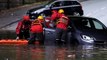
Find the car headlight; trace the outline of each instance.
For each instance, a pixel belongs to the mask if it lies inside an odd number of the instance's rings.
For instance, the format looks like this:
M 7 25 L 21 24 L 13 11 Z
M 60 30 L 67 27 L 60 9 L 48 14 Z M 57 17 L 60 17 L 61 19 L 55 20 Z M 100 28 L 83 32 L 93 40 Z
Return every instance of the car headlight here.
M 82 35 L 82 39 L 84 42 L 93 43 L 94 42 L 94 38 L 86 35 Z

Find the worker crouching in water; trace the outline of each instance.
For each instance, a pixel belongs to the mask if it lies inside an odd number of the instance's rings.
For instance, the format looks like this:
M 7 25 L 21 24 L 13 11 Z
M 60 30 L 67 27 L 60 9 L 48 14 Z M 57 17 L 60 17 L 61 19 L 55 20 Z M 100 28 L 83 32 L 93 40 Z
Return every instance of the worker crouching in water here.
M 31 34 L 30 37 L 30 41 L 29 39 L 28 44 L 35 44 L 36 39 L 38 39 L 40 43 L 40 44 L 44 44 L 43 35 L 43 24 L 44 20 L 43 16 L 40 16 L 32 22 L 30 30 Z
M 30 36 L 29 30 L 31 25 L 31 22 L 29 16 L 25 16 L 27 15 L 23 16 L 23 19 L 20 21 L 19 21 L 17 26 L 16 29 L 17 38 L 15 39 L 28 39 Z
M 58 43 L 62 42 L 60 43 L 64 44 L 68 41 L 66 41 L 67 37 L 67 29 L 69 20 L 67 16 L 64 15 L 60 18 L 59 19 L 56 25 L 56 43 L 60 44 Z

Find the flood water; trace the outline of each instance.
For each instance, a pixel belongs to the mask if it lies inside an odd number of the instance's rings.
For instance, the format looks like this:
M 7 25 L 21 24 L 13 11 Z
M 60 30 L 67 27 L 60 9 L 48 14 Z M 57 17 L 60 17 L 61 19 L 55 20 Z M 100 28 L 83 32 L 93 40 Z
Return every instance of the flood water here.
M 47 40 L 46 42 L 45 40 L 45 45 L 18 45 L 12 44 L 10 45 L 0 44 L 0 60 L 107 60 L 107 45 L 70 45 L 69 41 L 66 46 L 60 45 L 55 45 L 53 42 L 55 41 L 51 40 Z M 0 32 L 0 38 L 6 38 L 11 39 L 9 38 L 13 39 L 11 38 L 15 39 L 16 36 L 14 32 L 14 35 L 13 32 L 9 31 L 5 31 L 4 33 L 3 30 L 1 34 Z
M 86 45 L 70 46 L 49 46 L 45 45 L 47 46 L 42 45 L 44 46 L 40 45 L 17 45 L 13 44 L 15 45 L 0 45 L 0 60 L 107 60 L 107 50 L 106 46 L 98 46 Z

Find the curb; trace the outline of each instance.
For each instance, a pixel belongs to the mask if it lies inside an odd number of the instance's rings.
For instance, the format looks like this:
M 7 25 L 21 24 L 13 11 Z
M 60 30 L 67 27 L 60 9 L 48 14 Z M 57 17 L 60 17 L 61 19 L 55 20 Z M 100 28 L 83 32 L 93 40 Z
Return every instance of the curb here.
M 1 29 L 11 25 L 20 21 L 22 19 L 18 19 L 20 20 L 14 21 L 1 27 L 0 28 Z

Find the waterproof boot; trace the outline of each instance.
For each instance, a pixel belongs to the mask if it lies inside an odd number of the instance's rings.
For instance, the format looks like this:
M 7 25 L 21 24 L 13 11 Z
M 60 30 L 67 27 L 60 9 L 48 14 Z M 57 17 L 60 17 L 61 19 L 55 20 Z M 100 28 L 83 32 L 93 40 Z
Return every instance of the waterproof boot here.
M 30 40 L 29 39 L 28 44 L 35 44 L 35 40 Z

